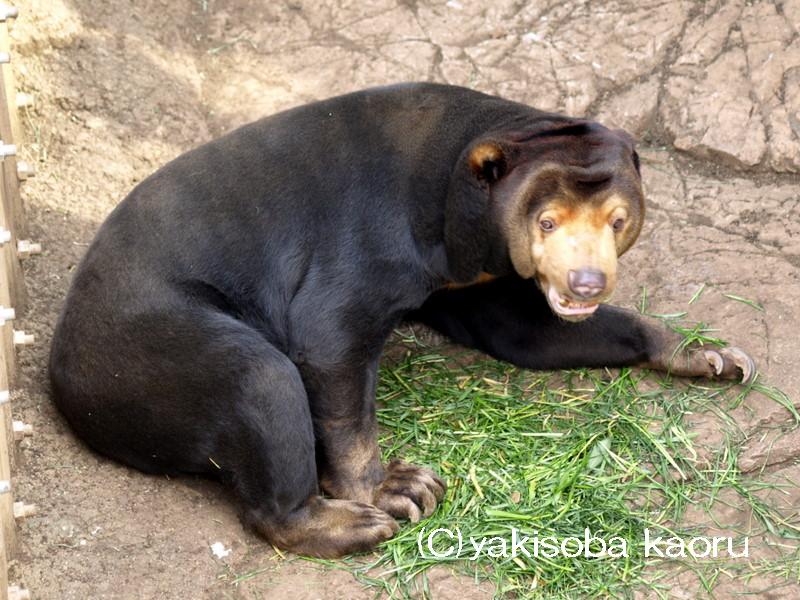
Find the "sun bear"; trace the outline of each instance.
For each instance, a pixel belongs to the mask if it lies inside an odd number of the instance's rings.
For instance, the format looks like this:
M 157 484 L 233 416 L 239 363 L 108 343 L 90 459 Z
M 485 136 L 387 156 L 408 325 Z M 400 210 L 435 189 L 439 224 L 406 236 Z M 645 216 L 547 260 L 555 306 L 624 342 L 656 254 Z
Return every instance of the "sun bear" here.
M 245 520 L 277 547 L 308 555 L 333 557 L 369 549 L 397 532 L 396 518 L 416 520 L 430 515 L 445 492 L 445 483 L 432 470 L 397 461 L 383 465 L 376 439 L 375 386 L 381 350 L 394 327 L 403 320 L 425 323 L 459 343 L 528 369 L 640 365 L 688 376 L 752 378 L 754 362 L 740 349 L 678 348 L 680 337 L 632 312 L 605 305 L 617 282 L 617 260 L 638 238 L 645 212 L 638 157 L 630 137 L 588 120 L 558 115 L 460 87 L 431 84 L 407 84 L 366 90 L 295 108 L 257 121 L 176 158 L 137 186 L 106 219 L 77 270 L 54 334 L 49 365 L 53 399 L 75 432 L 96 451 L 148 473 L 199 474 L 219 479 L 234 492 Z

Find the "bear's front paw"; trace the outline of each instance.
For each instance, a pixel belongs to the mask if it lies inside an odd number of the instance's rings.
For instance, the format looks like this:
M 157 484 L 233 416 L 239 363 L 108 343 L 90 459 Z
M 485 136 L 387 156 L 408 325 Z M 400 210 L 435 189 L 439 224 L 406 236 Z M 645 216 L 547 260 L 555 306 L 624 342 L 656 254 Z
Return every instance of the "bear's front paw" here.
M 741 377 L 741 382 L 745 384 L 750 383 L 754 380 L 757 373 L 755 362 L 747 353 L 740 349 L 735 347 L 727 347 L 713 350 L 707 350 L 703 351 L 703 355 L 713 370 L 714 374 L 718 377 L 726 379 L 732 379 Z
M 430 516 L 444 496 L 446 489 L 446 483 L 430 469 L 421 467 L 398 460 L 394 460 L 386 466 L 386 478 L 376 489 L 373 503 L 377 507 L 396 518 L 407 518 L 413 522 L 418 522 L 421 518 Z

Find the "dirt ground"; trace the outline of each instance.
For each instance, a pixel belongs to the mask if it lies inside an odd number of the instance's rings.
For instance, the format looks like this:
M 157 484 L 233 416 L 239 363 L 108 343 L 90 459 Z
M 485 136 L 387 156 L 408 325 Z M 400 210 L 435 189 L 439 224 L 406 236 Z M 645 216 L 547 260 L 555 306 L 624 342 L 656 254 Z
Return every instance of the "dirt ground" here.
M 49 401 L 45 368 L 50 336 L 73 270 L 102 219 L 136 183 L 174 156 L 238 125 L 283 108 L 362 87 L 406 80 L 431 80 L 471 86 L 543 108 L 596 117 L 608 124 L 624 127 L 640 138 L 650 215 L 637 246 L 623 259 L 618 303 L 632 306 L 645 285 L 654 311 L 682 311 L 703 282 L 707 287 L 689 314 L 720 329 L 722 336 L 755 355 L 764 379 L 800 400 L 800 370 L 797 366 L 800 303 L 800 0 L 766 1 L 561 0 L 484 2 L 415 0 L 332 1 L 196 0 L 21 0 L 13 36 L 19 88 L 36 96 L 36 105 L 24 115 L 28 139 L 21 152 L 38 165 L 38 174 L 24 189 L 31 238 L 44 243 L 44 254 L 24 264 L 32 301 L 20 327 L 37 335 L 38 344 L 19 350 L 20 382 L 13 396 L 14 416 L 34 425 L 37 436 L 22 442 L 16 485 L 18 498 L 38 504 L 39 514 L 20 525 L 21 551 L 10 575 L 38 599 L 145 598 L 370 598 L 351 575 L 277 557 L 267 544 L 243 529 L 221 489 L 203 482 L 148 477 L 97 457 L 75 440 Z M 739 465 L 746 471 L 793 482 L 800 479 L 800 433 L 779 405 L 754 394 L 733 414 L 747 439 Z M 440 571 L 432 584 L 434 598 L 486 598 L 493 591 Z M 714 593 L 723 598 L 747 591 L 760 598 L 775 597 L 761 576 L 748 585 L 721 578 Z M 698 439 L 713 447 L 721 430 L 710 417 L 696 417 Z M 689 575 L 672 582 L 675 597 L 694 597 L 699 583 Z M 787 512 L 800 507 L 800 489 L 792 485 L 785 496 Z M 754 300 L 764 307 L 763 313 L 724 296 L 725 292 Z M 221 541 L 231 554 L 218 560 L 209 547 Z M 747 523 L 749 515 L 727 507 L 726 518 Z M 260 573 L 235 587 L 236 576 L 256 571 Z

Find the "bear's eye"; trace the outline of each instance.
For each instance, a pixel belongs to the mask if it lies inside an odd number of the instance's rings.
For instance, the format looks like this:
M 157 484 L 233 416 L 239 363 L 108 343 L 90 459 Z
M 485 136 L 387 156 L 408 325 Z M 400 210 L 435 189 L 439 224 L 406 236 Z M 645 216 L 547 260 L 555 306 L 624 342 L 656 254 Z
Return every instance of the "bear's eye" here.
M 618 232 L 622 231 L 625 225 L 625 221 L 624 218 L 619 218 L 615 219 L 612 224 L 612 228 L 614 232 L 618 233 Z
M 551 232 L 556 229 L 556 225 L 553 220 L 545 218 L 539 221 L 539 225 L 542 230 L 546 232 Z

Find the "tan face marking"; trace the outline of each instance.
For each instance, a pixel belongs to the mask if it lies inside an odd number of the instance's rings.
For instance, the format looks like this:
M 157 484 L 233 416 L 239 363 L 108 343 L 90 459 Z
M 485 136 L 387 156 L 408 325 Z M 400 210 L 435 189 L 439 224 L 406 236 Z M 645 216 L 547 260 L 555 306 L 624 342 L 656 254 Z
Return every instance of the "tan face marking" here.
M 540 284 L 550 300 L 560 299 L 566 307 L 568 300 L 577 305 L 589 306 L 608 300 L 616 284 L 617 258 L 628 223 L 627 201 L 617 195 L 613 195 L 600 204 L 590 203 L 573 203 L 566 200 L 555 199 L 546 204 L 539 213 L 531 217 L 528 224 L 532 258 Z M 569 289 L 569 272 L 589 269 L 599 271 L 605 275 L 606 285 L 602 293 L 588 302 L 583 302 Z

